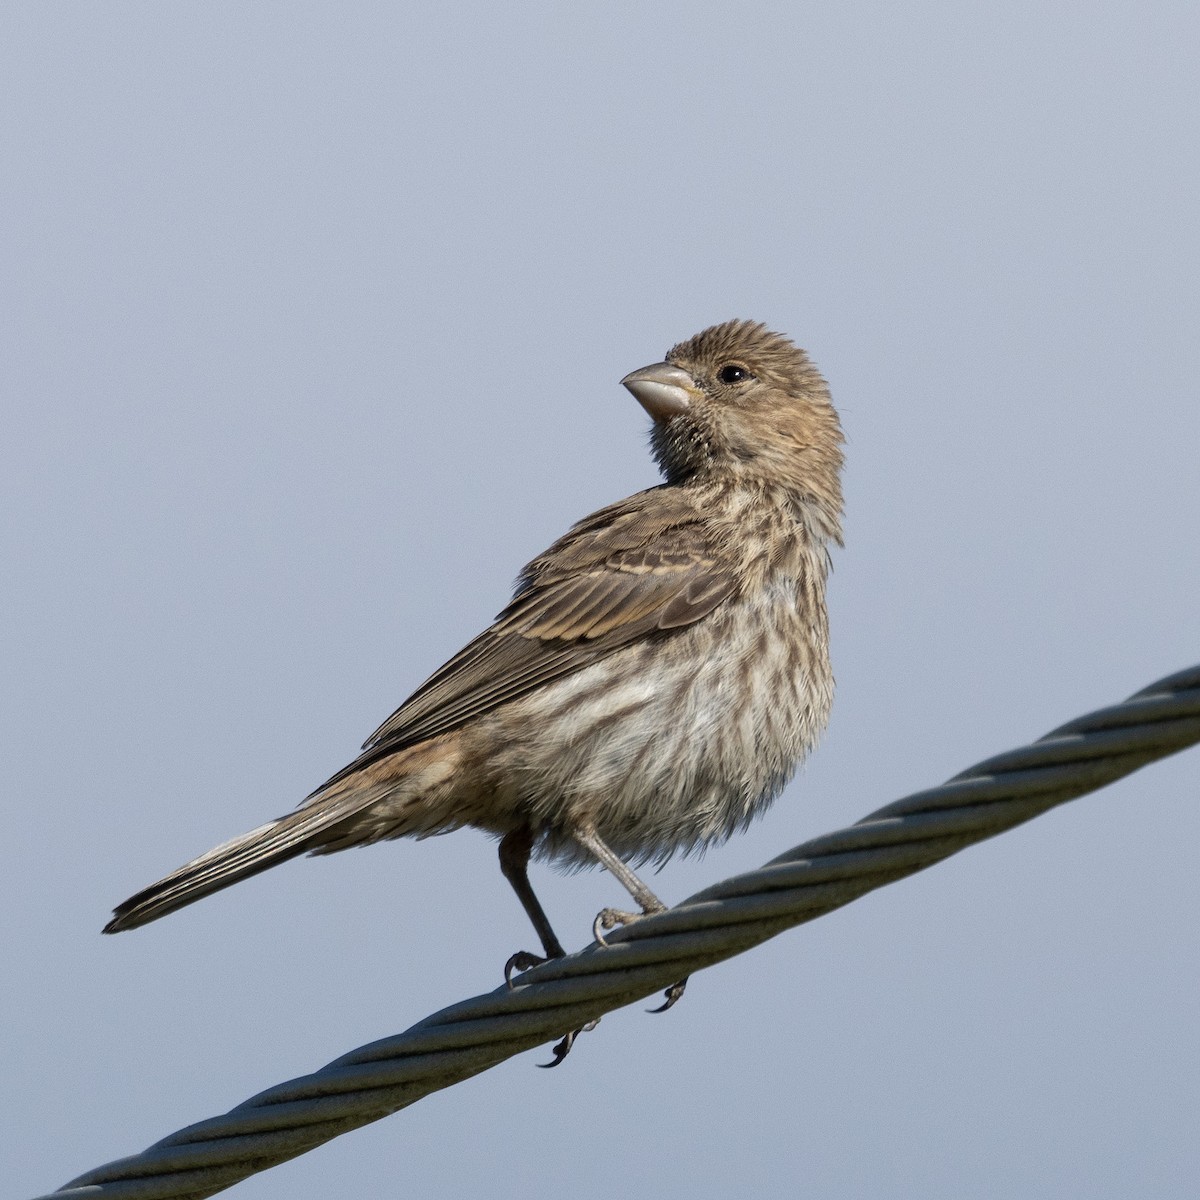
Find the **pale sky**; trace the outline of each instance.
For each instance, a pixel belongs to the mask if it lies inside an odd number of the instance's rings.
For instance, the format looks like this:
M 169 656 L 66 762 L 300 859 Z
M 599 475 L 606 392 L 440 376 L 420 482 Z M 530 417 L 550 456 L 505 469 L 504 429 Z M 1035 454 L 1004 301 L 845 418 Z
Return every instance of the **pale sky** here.
M 1200 221 L 1200 16 L 1194 4 L 768 4 L 557 6 L 207 3 L 203 5 L 10 3 L 0 17 L 3 307 L 0 364 L 0 717 L 6 744 L 1 1110 L 7 1196 L 36 1195 L 498 982 L 505 958 L 533 938 L 480 833 L 292 862 L 141 930 L 100 937 L 111 906 L 192 856 L 285 811 L 345 762 L 383 717 L 502 606 L 519 567 L 582 514 L 656 481 L 642 412 L 617 381 L 704 326 L 735 316 L 762 320 L 796 338 L 826 373 L 848 434 L 846 549 L 836 553 L 830 601 L 838 695 L 826 740 L 765 820 L 704 860 L 669 863 L 652 885 L 670 902 L 1200 660 Z M 1191 751 L 698 976 L 669 1015 L 612 1014 L 552 1073 L 540 1049 L 234 1188 L 238 1200 L 409 1195 L 685 1200 L 791 1193 L 824 1197 L 1188 1197 L 1200 1190 L 1200 939 L 1196 935 L 1200 751 Z M 624 896 L 600 870 L 567 877 L 537 866 L 533 879 L 569 949 L 585 945 L 594 911 Z

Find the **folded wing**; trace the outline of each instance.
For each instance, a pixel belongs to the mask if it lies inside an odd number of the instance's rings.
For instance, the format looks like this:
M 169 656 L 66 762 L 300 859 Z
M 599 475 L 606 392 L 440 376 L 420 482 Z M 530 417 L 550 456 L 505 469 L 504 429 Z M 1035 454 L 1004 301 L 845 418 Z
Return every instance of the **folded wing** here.
M 666 636 L 710 614 L 736 592 L 737 583 L 700 512 L 656 488 L 586 518 L 525 569 L 512 602 L 485 631 L 430 677 L 366 742 L 363 754 L 317 792 L 386 754 L 453 729 L 539 687 L 565 677 L 644 637 Z

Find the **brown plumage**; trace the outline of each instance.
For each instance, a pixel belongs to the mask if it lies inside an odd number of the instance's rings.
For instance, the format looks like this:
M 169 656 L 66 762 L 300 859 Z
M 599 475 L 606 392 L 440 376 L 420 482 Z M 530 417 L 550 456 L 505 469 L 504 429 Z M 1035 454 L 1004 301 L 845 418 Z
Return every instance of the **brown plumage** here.
M 492 625 L 424 683 L 368 740 L 361 755 L 310 796 L 297 810 L 209 852 L 119 905 L 105 932 L 133 928 L 300 853 L 319 854 L 399 836 L 425 836 L 473 825 L 500 837 L 500 862 L 551 957 L 564 953 L 527 880 L 531 855 L 577 865 L 600 861 L 619 878 L 645 912 L 663 907 L 625 863 L 659 861 L 721 840 L 748 823 L 775 798 L 826 724 L 832 696 L 825 594 L 829 542 L 840 542 L 842 437 L 825 382 L 801 349 L 761 325 L 732 320 L 673 347 L 665 361 L 633 373 L 623 381 L 654 419 L 650 442 L 666 481 L 586 517 L 522 571 L 513 599 Z M 597 920 L 606 927 L 631 915 L 607 909 Z

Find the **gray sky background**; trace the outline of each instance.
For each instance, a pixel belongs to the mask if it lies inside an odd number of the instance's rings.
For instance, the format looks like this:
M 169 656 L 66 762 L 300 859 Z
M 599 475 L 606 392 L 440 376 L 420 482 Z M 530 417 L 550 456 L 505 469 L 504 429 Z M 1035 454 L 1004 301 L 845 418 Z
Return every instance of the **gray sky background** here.
M 703 861 L 669 864 L 654 884 L 671 901 L 1143 686 L 1200 658 L 1200 336 L 1200 15 L 1194 4 L 845 4 L 426 6 L 381 4 L 39 4 L 7 3 L 0 18 L 2 341 L 0 726 L 4 731 L 2 1150 L 7 1195 L 34 1195 L 498 982 L 505 957 L 534 940 L 483 836 L 471 833 L 290 863 L 139 932 L 100 937 L 110 906 L 198 852 L 286 810 L 343 763 L 383 717 L 502 606 L 519 566 L 582 514 L 655 481 L 642 414 L 617 380 L 707 324 L 740 315 L 791 333 L 828 375 L 848 433 L 846 551 L 837 554 L 831 602 L 839 696 L 826 742 L 763 823 Z M 413 1195 L 730 1197 L 1193 1196 L 1200 1185 L 1200 940 L 1196 935 L 1199 753 L 1192 751 L 697 977 L 675 1012 L 608 1016 L 558 1072 L 535 1071 L 539 1050 L 237 1187 L 238 1198 Z M 534 879 L 569 946 L 620 889 L 600 871 L 565 878 L 541 867 Z

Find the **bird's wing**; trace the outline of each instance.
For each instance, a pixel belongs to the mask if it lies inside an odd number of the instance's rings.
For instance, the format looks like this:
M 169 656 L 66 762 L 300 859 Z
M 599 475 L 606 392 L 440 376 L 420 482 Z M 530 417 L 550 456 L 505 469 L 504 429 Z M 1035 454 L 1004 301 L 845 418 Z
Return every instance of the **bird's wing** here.
M 662 495 L 667 489 L 653 489 L 586 518 L 525 569 L 512 602 L 488 628 L 435 673 L 364 743 L 364 754 L 329 783 L 393 751 L 453 729 L 543 685 L 572 674 L 636 640 L 682 628 L 708 615 L 737 590 L 736 578 L 716 548 L 702 515 L 690 506 Z

